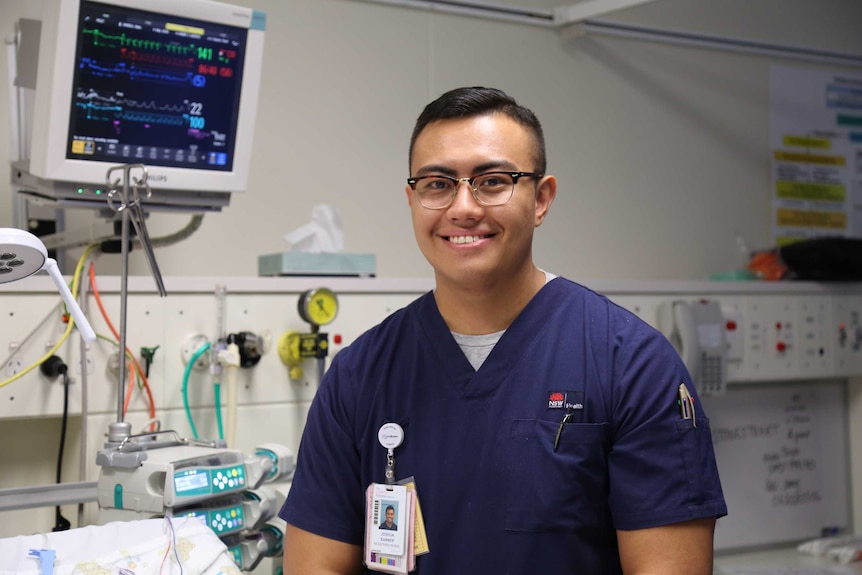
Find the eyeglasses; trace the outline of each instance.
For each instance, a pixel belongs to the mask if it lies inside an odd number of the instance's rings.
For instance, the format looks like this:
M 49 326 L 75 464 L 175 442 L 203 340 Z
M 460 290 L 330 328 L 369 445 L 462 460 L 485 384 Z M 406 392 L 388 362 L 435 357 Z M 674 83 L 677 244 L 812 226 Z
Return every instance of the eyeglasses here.
M 426 208 L 435 210 L 447 208 L 454 200 L 459 186 L 463 181 L 468 183 L 475 199 L 479 204 L 487 206 L 497 206 L 506 204 L 512 197 L 515 185 L 521 177 L 542 178 L 543 174 L 528 172 L 506 171 L 482 173 L 469 178 L 455 178 L 443 175 L 430 175 L 408 178 L 407 182 L 416 193 L 420 204 Z

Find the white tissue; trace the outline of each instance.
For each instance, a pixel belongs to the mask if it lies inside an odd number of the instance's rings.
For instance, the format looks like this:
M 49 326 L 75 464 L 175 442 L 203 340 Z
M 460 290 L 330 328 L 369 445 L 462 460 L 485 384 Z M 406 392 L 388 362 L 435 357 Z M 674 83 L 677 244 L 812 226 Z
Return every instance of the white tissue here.
M 310 222 L 284 235 L 284 239 L 291 244 L 293 251 L 311 253 L 332 253 L 344 251 L 344 234 L 342 220 L 336 207 L 326 204 L 318 204 L 313 207 Z

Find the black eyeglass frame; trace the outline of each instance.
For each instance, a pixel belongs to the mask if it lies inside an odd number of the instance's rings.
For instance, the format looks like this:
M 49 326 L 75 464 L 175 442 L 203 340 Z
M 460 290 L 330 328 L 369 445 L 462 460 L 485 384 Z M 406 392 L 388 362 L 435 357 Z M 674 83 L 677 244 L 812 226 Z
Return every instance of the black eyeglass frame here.
M 419 181 L 429 178 L 442 178 L 451 181 L 454 185 L 452 193 L 449 200 L 445 205 L 434 207 L 429 207 L 423 203 L 421 195 L 418 196 L 420 204 L 427 209 L 437 210 L 448 208 L 454 200 L 461 182 L 467 182 L 474 198 L 480 205 L 493 207 L 507 204 L 511 199 L 514 194 L 514 189 L 521 177 L 531 177 L 537 180 L 541 179 L 545 175 L 537 172 L 508 171 L 502 170 L 495 170 L 493 171 L 485 172 L 471 177 L 457 178 L 441 174 L 432 174 L 421 176 L 408 178 L 407 182 L 413 191 L 416 191 L 416 186 Z M 504 202 L 497 204 L 490 204 L 480 199 L 478 189 L 473 185 L 476 179 L 495 174 L 503 174 L 512 177 L 513 181 L 509 196 Z

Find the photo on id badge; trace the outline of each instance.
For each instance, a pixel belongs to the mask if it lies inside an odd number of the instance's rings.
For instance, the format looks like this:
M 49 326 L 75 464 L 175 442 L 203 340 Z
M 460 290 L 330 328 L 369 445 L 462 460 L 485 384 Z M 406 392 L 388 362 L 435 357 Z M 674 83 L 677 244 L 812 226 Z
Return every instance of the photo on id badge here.
M 384 511 L 384 518 L 378 528 L 382 530 L 398 531 L 398 526 L 395 520 L 398 514 L 398 502 L 396 501 L 381 500 L 381 506 Z

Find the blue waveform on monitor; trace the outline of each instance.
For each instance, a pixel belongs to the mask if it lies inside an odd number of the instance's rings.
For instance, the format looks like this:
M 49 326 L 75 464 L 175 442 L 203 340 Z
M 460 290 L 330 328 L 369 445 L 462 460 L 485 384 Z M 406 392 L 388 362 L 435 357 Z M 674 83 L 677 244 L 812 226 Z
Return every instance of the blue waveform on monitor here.
M 188 104 L 184 103 L 180 104 L 157 104 L 155 100 L 149 100 L 145 101 L 111 95 L 107 96 L 103 96 L 93 89 L 88 90 L 79 90 L 75 95 L 75 99 L 80 102 L 85 102 L 88 104 L 87 108 L 94 108 L 99 105 L 103 109 L 110 109 L 113 107 L 131 108 L 137 110 L 153 110 L 159 112 L 172 112 L 178 114 L 184 114 L 188 108 Z M 82 104 L 79 104 L 80 107 L 86 107 Z
M 151 124 L 158 124 L 176 126 L 183 126 L 187 123 L 182 116 L 174 116 L 144 112 L 126 111 L 117 115 L 117 119 L 130 121 L 143 122 Z
M 188 108 L 187 103 L 177 104 L 157 104 L 154 100 L 142 101 L 124 97 L 118 97 L 114 95 L 105 96 L 92 89 L 88 90 L 78 90 L 75 98 L 79 101 L 86 101 L 94 106 L 101 105 L 105 110 L 113 106 L 122 106 L 126 108 L 152 110 L 160 112 L 170 112 L 182 114 L 186 112 Z
M 91 102 L 76 102 L 76 107 L 86 110 L 88 120 L 102 120 L 106 121 L 123 120 L 133 122 L 140 122 L 150 124 L 156 124 L 172 126 L 184 126 L 187 120 L 181 115 L 160 114 L 153 112 L 133 110 L 126 110 L 122 106 L 110 105 L 106 106 Z
M 117 76 L 126 76 L 132 80 L 141 80 L 156 81 L 179 84 L 191 84 L 197 86 L 196 73 L 190 72 L 177 74 L 166 71 L 154 71 L 138 68 L 133 65 L 129 66 L 122 62 L 106 66 L 101 65 L 95 60 L 87 57 L 81 59 L 79 67 L 89 71 L 93 76 L 108 77 L 113 78 Z

